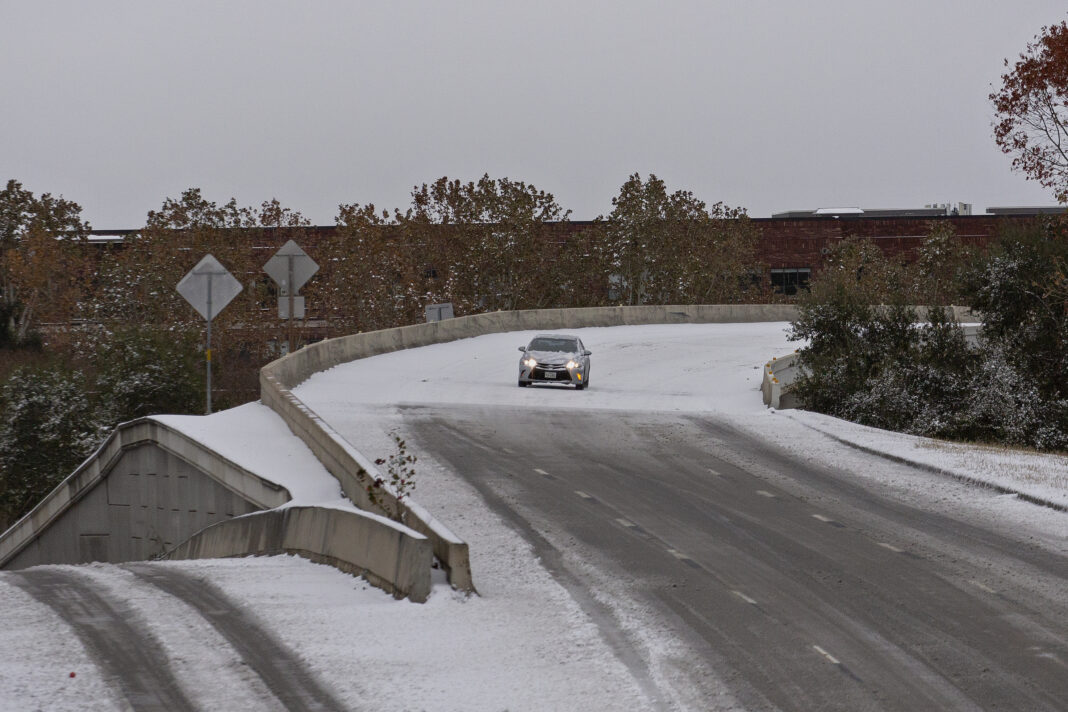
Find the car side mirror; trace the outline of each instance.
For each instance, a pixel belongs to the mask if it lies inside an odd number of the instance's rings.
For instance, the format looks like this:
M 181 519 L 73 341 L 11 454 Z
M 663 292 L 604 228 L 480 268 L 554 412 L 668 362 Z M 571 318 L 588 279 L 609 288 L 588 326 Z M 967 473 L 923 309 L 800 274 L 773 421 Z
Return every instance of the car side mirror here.
M 521 346 L 517 349 L 521 352 L 526 352 L 526 350 L 527 350 L 525 346 Z
M 592 352 L 591 351 L 587 349 L 588 350 L 584 350 L 583 353 L 584 356 L 588 356 L 592 355 Z

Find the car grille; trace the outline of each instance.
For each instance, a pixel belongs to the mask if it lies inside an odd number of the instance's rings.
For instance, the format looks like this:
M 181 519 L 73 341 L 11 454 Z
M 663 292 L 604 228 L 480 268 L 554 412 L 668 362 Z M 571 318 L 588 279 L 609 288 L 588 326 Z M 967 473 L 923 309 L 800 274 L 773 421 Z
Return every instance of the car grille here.
M 571 382 L 571 376 L 567 369 L 563 365 L 556 367 L 549 365 L 544 366 L 540 364 L 532 370 L 531 377 L 534 380 L 542 380 L 564 382 Z M 555 373 L 555 377 L 551 378 L 546 377 L 546 372 Z

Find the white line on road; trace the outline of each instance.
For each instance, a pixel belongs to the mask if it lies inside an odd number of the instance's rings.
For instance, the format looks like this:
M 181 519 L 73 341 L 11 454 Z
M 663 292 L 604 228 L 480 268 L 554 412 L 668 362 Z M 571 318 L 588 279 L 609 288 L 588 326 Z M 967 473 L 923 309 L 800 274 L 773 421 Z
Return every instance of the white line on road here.
M 694 569 L 699 569 L 702 567 L 695 560 L 683 553 L 670 548 L 666 550 L 673 556 L 681 562 Z
M 638 528 L 636 524 L 626 519 L 622 518 L 617 518 L 616 521 L 621 525 L 627 528 L 634 529 Z
M 833 656 L 821 647 L 817 645 L 812 645 L 813 649 L 817 651 L 821 655 L 826 658 L 829 662 L 835 665 L 841 665 L 840 661 Z
M 761 496 L 769 498 L 776 498 L 776 495 L 770 492 L 763 490 L 757 490 L 756 493 Z
M 979 588 L 984 591 L 991 594 L 996 594 L 997 592 L 993 589 L 974 579 L 971 583 L 972 583 Z
M 582 491 L 575 491 L 575 495 L 576 494 L 580 497 L 587 500 L 591 500 L 594 499 L 592 496 Z
M 812 516 L 818 520 L 822 522 L 827 523 L 835 527 L 840 528 L 845 528 L 847 526 L 833 519 L 820 514 L 813 514 Z
M 753 599 L 741 592 L 733 589 L 732 593 L 747 603 L 751 605 L 757 605 L 757 602 Z
M 880 542 L 878 545 L 891 551 L 895 553 L 903 553 L 903 550 L 895 546 L 888 543 Z
M 719 472 L 718 473 L 715 469 L 709 468 L 708 467 L 708 472 L 714 476 L 718 477 L 721 476 Z
M 542 469 L 538 468 L 534 468 L 534 472 L 535 472 L 542 475 L 547 475 L 550 473 L 548 473 Z

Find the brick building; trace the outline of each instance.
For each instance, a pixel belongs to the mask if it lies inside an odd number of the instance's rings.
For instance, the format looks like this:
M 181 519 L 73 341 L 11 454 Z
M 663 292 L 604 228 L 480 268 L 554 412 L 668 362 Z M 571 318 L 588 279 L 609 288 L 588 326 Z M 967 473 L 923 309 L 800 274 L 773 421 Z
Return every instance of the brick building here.
M 812 273 L 819 271 L 825 256 L 836 242 L 848 237 L 858 237 L 870 240 L 889 258 L 907 262 L 912 260 L 926 237 L 937 224 L 949 224 L 964 245 L 983 248 L 992 242 L 1000 227 L 1008 223 L 1024 223 L 1033 221 L 1040 214 L 1065 213 L 1064 207 L 989 208 L 986 214 L 974 215 L 962 204 L 963 211 L 945 206 L 897 210 L 825 209 L 811 212 L 799 211 L 778 214 L 768 218 L 753 218 L 761 233 L 760 255 L 769 269 L 773 287 L 788 294 L 795 292 L 797 287 L 806 284 Z
M 778 293 L 792 294 L 808 282 L 812 274 L 818 272 L 832 246 L 848 236 L 872 240 L 888 257 L 906 262 L 914 259 L 917 251 L 934 226 L 941 223 L 950 225 L 964 244 L 981 248 L 991 243 L 1002 225 L 1032 222 L 1040 214 L 1065 213 L 1064 207 L 1022 207 L 988 208 L 986 214 L 972 216 L 969 205 L 961 204 L 956 208 L 946 205 L 914 209 L 864 210 L 857 208 L 825 209 L 780 213 L 768 218 L 749 218 L 760 234 L 757 257 L 767 266 L 772 286 Z M 569 242 L 594 225 L 593 221 L 574 221 L 554 225 L 547 237 L 550 241 Z M 316 226 L 300 229 L 304 246 L 314 253 L 317 242 L 335 232 L 335 226 Z M 124 236 L 137 230 L 114 230 L 110 231 L 93 231 L 91 239 L 102 242 L 121 242 Z M 260 238 L 271 244 L 270 230 L 259 230 Z M 276 249 L 267 245 L 254 245 L 251 249 L 262 250 Z M 428 276 L 436 268 L 432 265 L 426 268 Z

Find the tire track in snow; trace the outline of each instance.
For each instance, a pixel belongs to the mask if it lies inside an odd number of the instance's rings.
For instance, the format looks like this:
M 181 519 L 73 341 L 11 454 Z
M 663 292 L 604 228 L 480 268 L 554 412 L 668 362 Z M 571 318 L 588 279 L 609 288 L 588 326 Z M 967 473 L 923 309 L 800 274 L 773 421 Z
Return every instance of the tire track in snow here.
M 171 672 L 167 656 L 153 639 L 129 623 L 130 616 L 98 592 L 88 580 L 73 573 L 47 568 L 36 568 L 12 573 L 10 581 L 41 603 L 52 609 L 69 624 L 96 658 L 103 672 L 113 680 L 133 710 L 139 711 L 172 710 L 195 710 Z
M 270 691 L 290 712 L 323 712 L 346 709 L 312 674 L 289 649 L 262 628 L 259 622 L 236 606 L 217 588 L 205 580 L 184 573 L 172 568 L 147 564 L 131 564 L 124 567 L 140 578 L 192 607 L 225 638 L 246 663 L 256 672 Z

